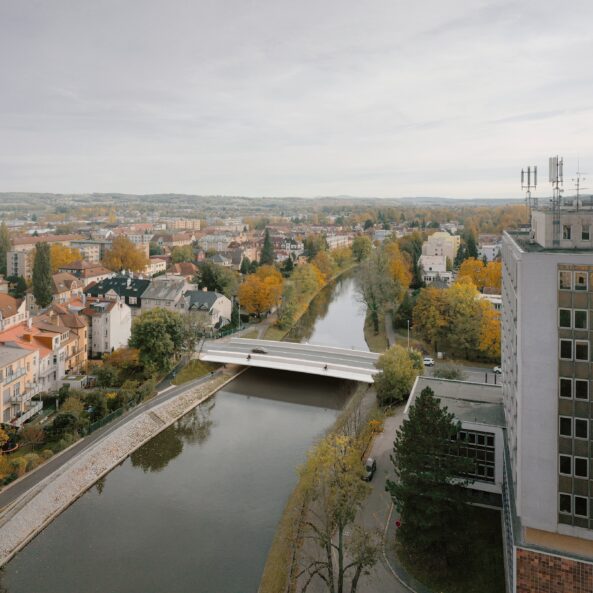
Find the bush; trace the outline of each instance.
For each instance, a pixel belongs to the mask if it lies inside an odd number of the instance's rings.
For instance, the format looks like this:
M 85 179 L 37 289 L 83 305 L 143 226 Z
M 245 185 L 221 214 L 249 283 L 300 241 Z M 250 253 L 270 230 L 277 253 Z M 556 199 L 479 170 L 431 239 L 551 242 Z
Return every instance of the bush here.
M 91 422 L 95 422 L 103 418 L 107 412 L 107 404 L 106 399 L 103 393 L 99 391 L 91 391 L 85 398 L 84 404 L 88 407 L 87 411 L 88 417 Z
M 27 460 L 22 457 L 16 457 L 10 461 L 12 468 L 13 472 L 15 473 L 17 477 L 20 477 L 26 473 L 27 469 Z
M 23 456 L 26 462 L 26 471 L 30 471 L 37 467 L 42 462 L 41 458 L 38 454 L 34 453 L 29 453 Z
M 138 388 L 137 393 L 139 400 L 143 400 L 151 396 L 155 390 L 156 384 L 155 380 L 151 378 L 146 381 Z
M 459 380 L 461 381 L 466 380 L 467 376 L 463 370 L 460 367 L 452 365 L 443 365 L 433 371 L 433 377 L 438 378 L 453 380 Z
M 119 376 L 119 372 L 115 367 L 111 365 L 106 364 L 95 369 L 94 373 L 97 379 L 97 386 L 102 387 L 115 387 L 120 385 Z
M 45 449 L 40 452 L 40 457 L 45 461 L 46 461 L 51 458 L 54 454 L 54 452 L 50 449 Z
M 20 439 L 22 443 L 26 444 L 41 445 L 45 440 L 46 436 L 44 431 L 42 427 L 37 424 L 25 424 L 20 430 L 18 434 Z
M 44 430 L 48 439 L 53 440 L 64 438 L 67 433 L 71 433 L 76 431 L 78 426 L 78 420 L 75 415 L 69 412 L 57 414 L 51 425 L 45 427 Z

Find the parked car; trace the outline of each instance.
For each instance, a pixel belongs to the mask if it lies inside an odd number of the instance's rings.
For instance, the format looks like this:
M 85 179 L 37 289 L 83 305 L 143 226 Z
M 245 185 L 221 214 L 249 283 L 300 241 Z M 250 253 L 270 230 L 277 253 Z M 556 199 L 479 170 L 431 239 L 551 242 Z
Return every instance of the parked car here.
M 423 362 L 424 366 L 430 367 L 434 366 L 435 363 L 433 358 L 428 356 L 426 356 L 423 358 Z
M 365 472 L 362 477 L 363 480 L 370 482 L 372 479 L 377 467 L 376 462 L 373 458 L 368 458 L 365 463 Z
M 261 347 L 255 347 L 250 351 L 253 353 L 263 354 L 267 354 L 268 352 L 265 348 Z
M 497 366 L 493 368 L 493 373 L 498 375 L 502 374 L 502 370 L 501 367 Z

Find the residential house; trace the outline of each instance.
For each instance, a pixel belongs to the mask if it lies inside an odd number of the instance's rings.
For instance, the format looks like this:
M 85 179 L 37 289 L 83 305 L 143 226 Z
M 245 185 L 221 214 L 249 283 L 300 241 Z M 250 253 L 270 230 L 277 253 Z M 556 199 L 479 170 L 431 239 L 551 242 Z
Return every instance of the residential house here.
M 1 342 L 0 347 L 0 422 L 11 424 L 19 426 L 42 408 L 41 402 L 32 402 L 32 397 L 40 391 L 37 380 L 38 358 L 38 353 L 21 347 L 13 342 Z
M 151 280 L 142 278 L 136 278 L 132 276 L 124 275 L 119 275 L 88 286 L 85 290 L 85 295 L 97 298 L 113 300 L 120 298 L 129 306 L 133 317 L 137 315 L 141 312 L 142 301 L 144 293 L 151 284 Z
M 167 249 L 171 250 L 175 247 L 190 245 L 195 241 L 195 236 L 191 233 L 157 233 L 152 237 L 152 241 L 162 247 L 166 247 Z
M 175 276 L 165 275 L 154 278 L 142 296 L 142 311 L 148 310 L 156 307 L 160 307 L 176 311 L 181 312 L 186 308 L 183 296 L 186 291 L 193 289 L 196 286 L 188 283 L 185 278 Z
M 59 272 L 52 275 L 52 296 L 54 304 L 61 304 L 66 303 L 75 298 L 81 297 L 83 293 L 84 283 L 75 276 L 67 272 Z
M 98 263 L 93 263 L 83 260 L 79 260 L 58 268 L 60 272 L 65 272 L 73 275 L 80 281 L 82 282 L 83 288 L 94 282 L 99 282 L 104 279 L 109 278 L 115 275 L 114 273 Z
M 216 253 L 216 254 L 206 259 L 211 263 L 224 267 L 232 267 L 232 260 L 226 257 L 220 253 Z
M 196 289 L 187 291 L 183 294 L 186 302 L 186 310 L 189 312 L 202 312 L 208 315 L 208 327 L 211 329 L 223 326 L 230 322 L 232 309 L 232 303 L 226 296 L 217 292 Z
M 427 284 L 430 284 L 438 280 L 447 284 L 451 283 L 453 278 L 453 274 L 451 271 L 447 271 L 447 258 L 441 255 L 437 256 L 422 255 L 419 259 L 419 265 L 421 269 L 422 280 Z
M 24 299 L 16 299 L 8 294 L 0 293 L 0 332 L 10 328 L 24 321 L 30 316 Z
M 188 262 L 182 262 L 178 263 L 175 263 L 170 266 L 167 271 L 167 275 L 178 276 L 185 278 L 188 282 L 192 280 L 195 275 L 198 271 L 198 267 L 194 263 Z
M 144 267 L 144 274 L 149 277 L 152 277 L 159 274 L 166 272 L 167 266 L 167 260 L 156 257 L 151 257 L 148 264 Z
M 121 297 L 113 300 L 94 298 L 88 298 L 86 307 L 82 310 L 82 314 L 87 318 L 89 332 L 88 345 L 88 357 L 98 357 L 122 347 L 126 346 L 131 335 L 132 315 L 130 308 Z

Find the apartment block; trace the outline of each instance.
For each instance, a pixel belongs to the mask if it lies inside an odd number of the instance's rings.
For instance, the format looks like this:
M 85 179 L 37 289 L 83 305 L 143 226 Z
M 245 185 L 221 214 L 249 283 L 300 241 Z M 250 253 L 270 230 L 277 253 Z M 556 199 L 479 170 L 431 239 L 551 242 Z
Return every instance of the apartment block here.
M 0 343 L 0 422 L 11 424 L 19 426 L 39 410 L 41 406 L 41 402 L 32 402 L 32 397 L 38 393 L 37 373 L 38 365 L 38 353 L 25 349 L 13 343 Z
M 442 231 L 438 231 L 429 236 L 422 246 L 422 255 L 429 256 L 443 256 L 453 262 L 457 254 L 460 244 L 461 239 L 459 235 L 451 235 L 447 232 Z

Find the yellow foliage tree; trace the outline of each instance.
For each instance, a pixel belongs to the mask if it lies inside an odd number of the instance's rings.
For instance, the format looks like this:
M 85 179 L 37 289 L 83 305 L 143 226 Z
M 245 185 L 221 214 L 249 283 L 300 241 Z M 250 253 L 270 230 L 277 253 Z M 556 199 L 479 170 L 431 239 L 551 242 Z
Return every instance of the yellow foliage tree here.
M 482 261 L 475 258 L 468 258 L 463 261 L 459 269 L 458 278 L 469 278 L 478 289 L 482 289 L 484 285 L 485 267 Z
M 442 330 L 446 327 L 447 323 L 446 311 L 447 305 L 446 295 L 445 291 L 430 286 L 420 291 L 419 295 L 413 310 L 413 320 L 414 330 L 426 341 L 436 347 L 437 341 L 440 338 Z
M 56 243 L 50 245 L 50 256 L 52 273 L 57 272 L 59 268 L 63 267 L 74 262 L 83 259 L 79 250 Z
M 500 291 L 501 289 L 502 267 L 502 263 L 499 261 L 493 261 L 488 263 L 484 270 L 484 287 L 494 288 Z
M 114 271 L 119 272 L 123 270 L 128 270 L 134 272 L 139 272 L 143 270 L 149 262 L 144 253 L 139 249 L 125 236 L 118 236 L 113 240 L 111 250 L 107 251 L 102 263 L 107 268 Z
M 273 282 L 270 282 L 270 277 L 263 280 L 255 274 L 246 277 L 245 281 L 240 286 L 238 292 L 238 297 L 242 307 L 251 314 L 256 314 L 258 317 L 271 309 L 275 301 L 275 295 Z
M 330 252 L 332 257 L 337 265 L 342 268 L 349 264 L 352 260 L 352 248 L 345 246 L 341 247 L 337 247 Z
M 255 274 L 258 276 L 268 288 L 271 294 L 272 302 L 277 306 L 281 299 L 284 280 L 280 272 L 273 265 L 264 265 L 259 267 Z
M 325 283 L 335 272 L 336 270 L 336 264 L 332 256 L 326 251 L 319 251 L 313 259 L 312 263 L 319 271 L 323 277 Z
M 499 359 L 501 354 L 501 341 L 500 318 L 500 312 L 495 309 L 490 302 L 483 300 L 479 302 L 482 312 L 479 348 L 487 356 L 494 359 Z

